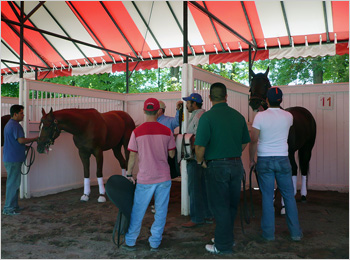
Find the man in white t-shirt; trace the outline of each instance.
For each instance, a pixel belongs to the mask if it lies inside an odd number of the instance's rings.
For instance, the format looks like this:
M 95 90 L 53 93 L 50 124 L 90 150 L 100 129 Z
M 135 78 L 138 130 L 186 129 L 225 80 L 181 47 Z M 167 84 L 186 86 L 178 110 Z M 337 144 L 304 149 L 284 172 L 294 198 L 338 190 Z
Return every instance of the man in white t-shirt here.
M 168 154 L 172 159 L 175 155 L 175 142 L 173 134 L 169 128 L 157 122 L 158 111 L 160 108 L 159 101 L 154 98 L 148 98 L 144 104 L 144 112 L 146 115 L 146 122 L 142 124 L 133 131 L 129 142 L 128 149 L 130 152 L 128 164 L 129 174 L 127 178 L 134 183 L 137 178 L 137 182 L 134 197 L 134 201 L 132 209 L 129 228 L 125 236 L 125 243 L 122 247 L 128 251 L 132 251 L 136 250 L 135 244 L 140 232 L 143 218 L 147 208 L 153 195 L 155 199 L 155 220 L 151 228 L 151 236 L 149 240 L 151 251 L 157 251 L 161 242 L 167 215 L 171 184 L 170 168 L 168 162 Z M 135 164 L 136 155 L 138 155 L 139 165 L 139 172 L 135 174 L 131 175 Z
M 267 95 L 267 103 L 269 108 L 263 112 L 259 112 L 255 117 L 253 122 L 251 134 L 251 140 L 249 152 L 250 156 L 250 165 L 254 166 L 256 152 L 258 157 L 256 167 L 258 174 L 259 187 L 262 194 L 262 212 L 261 225 L 263 238 L 272 242 L 275 238 L 275 216 L 273 203 L 275 179 L 285 203 L 287 224 L 289 229 L 292 241 L 300 241 L 303 235 L 299 224 L 298 215 L 298 211 L 294 195 L 294 190 L 292 180 L 292 171 L 288 155 L 288 144 L 287 142 L 289 130 L 293 123 L 293 116 L 288 112 L 280 108 L 283 93 L 280 88 L 275 87 L 269 89 Z

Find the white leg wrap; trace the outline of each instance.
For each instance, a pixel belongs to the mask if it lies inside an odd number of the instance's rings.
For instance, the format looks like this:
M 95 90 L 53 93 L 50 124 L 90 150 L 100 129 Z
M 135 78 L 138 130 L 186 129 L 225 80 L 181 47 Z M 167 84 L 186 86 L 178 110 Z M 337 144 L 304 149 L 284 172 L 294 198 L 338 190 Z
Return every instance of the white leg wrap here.
M 282 196 L 281 199 L 281 204 L 283 208 L 285 206 L 284 201 Z
M 90 179 L 88 178 L 84 178 L 84 193 L 81 197 L 80 200 L 86 202 L 89 200 L 90 188 Z
M 124 178 L 127 174 L 126 169 L 122 169 L 122 176 L 124 176 Z
M 104 186 L 103 179 L 104 178 L 101 177 L 97 178 L 99 187 L 99 193 L 103 195 L 105 194 L 105 190 Z
M 90 195 L 90 178 L 84 178 L 84 194 L 86 195 Z
M 307 176 L 302 176 L 302 180 L 301 193 L 302 196 L 306 196 L 307 194 Z
M 294 197 L 296 195 L 297 191 L 297 176 L 292 176 L 293 185 L 294 189 Z

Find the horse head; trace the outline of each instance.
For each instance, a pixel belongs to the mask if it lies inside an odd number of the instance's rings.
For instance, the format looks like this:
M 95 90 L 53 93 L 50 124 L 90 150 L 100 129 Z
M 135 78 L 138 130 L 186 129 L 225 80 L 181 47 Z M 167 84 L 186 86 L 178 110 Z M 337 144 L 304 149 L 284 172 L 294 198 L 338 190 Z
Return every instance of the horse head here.
M 42 116 L 39 128 L 40 130 L 37 148 L 38 153 L 43 153 L 49 149 L 50 145 L 54 144 L 54 140 L 59 136 L 61 131 L 58 127 L 58 122 L 56 118 L 54 117 L 52 107 L 48 114 L 47 115 L 43 107 L 42 110 Z
M 267 108 L 266 97 L 267 99 L 267 92 L 268 90 L 271 86 L 270 82 L 267 76 L 269 72 L 269 66 L 265 72 L 266 73 L 259 73 L 255 74 L 251 69 L 251 72 L 253 76 L 252 80 L 250 84 L 250 95 L 249 104 L 255 112 L 256 111 L 260 110 L 258 111 L 266 110 Z

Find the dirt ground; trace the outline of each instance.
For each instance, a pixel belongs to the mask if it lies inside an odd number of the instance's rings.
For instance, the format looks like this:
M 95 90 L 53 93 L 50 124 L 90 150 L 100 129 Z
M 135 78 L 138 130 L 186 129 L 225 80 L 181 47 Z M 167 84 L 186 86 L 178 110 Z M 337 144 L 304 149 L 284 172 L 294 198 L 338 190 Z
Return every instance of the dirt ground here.
M 190 229 L 181 227 L 181 224 L 188 221 L 189 217 L 181 216 L 181 183 L 173 181 L 168 215 L 162 242 L 159 252 L 150 252 L 148 242 L 149 233 L 154 216 L 149 208 L 146 213 L 140 235 L 137 242 L 137 252 L 128 252 L 114 245 L 112 241 L 112 232 L 117 214 L 117 209 L 111 201 L 101 204 L 97 202 L 98 186 L 92 187 L 90 202 L 83 203 L 79 201 L 82 192 L 82 188 L 43 197 L 21 200 L 19 205 L 25 209 L 17 216 L 1 216 L 1 259 L 18 258 L 46 258 L 75 259 L 140 258 L 202 259 L 213 258 L 320 258 L 326 259 L 333 258 L 349 258 L 349 194 L 327 191 L 309 191 L 307 203 L 300 203 L 300 195 L 296 196 L 301 224 L 305 238 L 300 242 L 294 242 L 289 239 L 289 234 L 284 216 L 280 216 L 280 203 L 276 203 L 276 240 L 272 242 L 264 242 L 260 236 L 261 197 L 258 191 L 253 192 L 253 202 L 255 215 L 250 224 L 244 224 L 245 235 L 242 231 L 239 213 L 237 218 L 234 231 L 236 244 L 233 255 L 212 255 L 204 249 L 205 244 L 209 243 L 214 233 L 215 224 L 208 224 Z M 5 189 L 5 179 L 2 179 L 1 201 L 3 208 Z

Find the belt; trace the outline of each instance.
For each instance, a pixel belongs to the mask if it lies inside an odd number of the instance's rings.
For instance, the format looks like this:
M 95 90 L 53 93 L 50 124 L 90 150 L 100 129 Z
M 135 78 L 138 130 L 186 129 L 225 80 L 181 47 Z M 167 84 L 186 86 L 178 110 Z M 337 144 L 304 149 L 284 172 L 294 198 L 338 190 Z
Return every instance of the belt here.
M 230 157 L 226 158 L 222 158 L 218 159 L 207 160 L 207 163 L 214 161 L 224 161 L 237 160 L 241 160 L 241 157 Z

